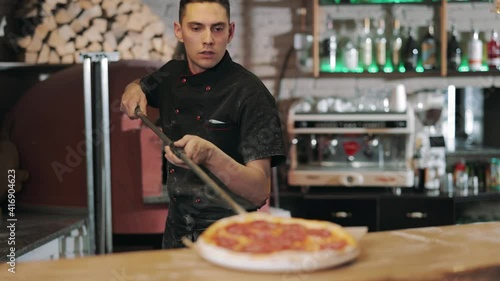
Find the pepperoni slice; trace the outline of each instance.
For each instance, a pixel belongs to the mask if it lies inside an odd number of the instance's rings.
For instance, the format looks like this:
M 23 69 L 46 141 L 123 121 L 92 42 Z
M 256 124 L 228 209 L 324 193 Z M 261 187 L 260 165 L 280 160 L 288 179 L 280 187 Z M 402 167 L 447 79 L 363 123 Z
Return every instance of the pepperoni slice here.
M 329 230 L 323 229 L 307 229 L 307 234 L 313 236 L 326 237 L 324 238 L 329 237 L 331 236 L 331 232 Z
M 249 229 L 246 225 L 239 223 L 236 223 L 226 226 L 226 231 L 231 234 L 238 235 L 245 235 L 249 233 Z
M 307 229 L 304 227 L 300 225 L 296 224 L 292 224 L 288 225 L 283 225 L 283 233 L 281 237 L 283 239 L 288 239 L 292 241 L 302 241 L 306 239 L 307 235 Z
M 250 228 L 263 231 L 267 230 L 271 230 L 279 227 L 280 226 L 275 223 L 269 222 L 262 220 L 259 220 L 248 223 L 247 226 Z
M 230 249 L 234 249 L 239 243 L 239 241 L 235 239 L 227 237 L 221 236 L 217 236 L 213 237 L 214 242 L 218 245 L 218 246 Z

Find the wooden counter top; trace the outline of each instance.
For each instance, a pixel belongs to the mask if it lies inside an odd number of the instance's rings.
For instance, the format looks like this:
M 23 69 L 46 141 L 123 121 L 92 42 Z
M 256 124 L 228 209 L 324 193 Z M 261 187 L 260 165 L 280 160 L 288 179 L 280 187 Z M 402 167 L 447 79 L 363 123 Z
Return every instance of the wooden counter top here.
M 8 264 L 0 264 L 0 280 L 32 280 L 69 281 L 89 280 L 122 281 L 171 280 L 211 280 L 220 281 L 224 280 L 261 281 L 273 280 L 344 281 L 358 280 L 369 281 L 396 280 L 414 281 L 431 281 L 500 280 L 500 222 L 471 224 L 439 227 L 432 227 L 383 232 L 368 233 L 361 241 L 362 252 L 356 261 L 337 268 L 314 272 L 268 274 L 243 272 L 223 268 L 213 265 L 198 257 L 196 253 L 189 249 L 146 251 L 114 254 L 68 260 L 22 263 L 16 264 L 16 274 L 8 273 Z

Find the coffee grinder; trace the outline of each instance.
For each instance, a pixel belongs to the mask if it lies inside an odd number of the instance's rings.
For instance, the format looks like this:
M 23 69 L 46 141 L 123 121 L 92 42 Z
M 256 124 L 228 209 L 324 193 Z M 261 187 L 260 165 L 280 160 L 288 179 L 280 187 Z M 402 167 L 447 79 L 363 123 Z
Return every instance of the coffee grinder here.
M 441 129 L 436 124 L 440 121 L 446 98 L 445 94 L 440 90 L 425 90 L 414 94 L 413 101 L 413 106 L 414 112 L 423 127 L 416 135 L 415 146 L 415 156 L 414 160 L 415 169 L 419 170 L 416 186 L 421 190 L 439 190 L 446 172 L 446 150 L 445 139 Z

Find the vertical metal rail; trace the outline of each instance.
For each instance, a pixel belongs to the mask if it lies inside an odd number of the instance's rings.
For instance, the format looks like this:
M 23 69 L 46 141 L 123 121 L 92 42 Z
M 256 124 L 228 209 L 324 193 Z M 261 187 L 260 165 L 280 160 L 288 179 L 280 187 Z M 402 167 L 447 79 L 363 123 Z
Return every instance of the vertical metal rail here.
M 87 188 L 88 213 L 89 243 L 89 250 L 91 255 L 96 252 L 95 241 L 95 215 L 94 192 L 93 154 L 92 129 L 92 104 L 91 73 L 91 63 L 90 58 L 84 58 L 83 62 L 84 106 L 86 146 Z
M 108 67 L 109 62 L 118 60 L 119 56 L 117 52 L 110 53 L 94 52 L 81 54 L 84 68 L 85 122 L 87 167 L 87 181 L 89 228 L 91 245 L 90 246 L 91 252 L 99 254 L 109 253 L 113 252 L 112 241 L 111 165 L 110 150 L 110 131 L 109 98 Z

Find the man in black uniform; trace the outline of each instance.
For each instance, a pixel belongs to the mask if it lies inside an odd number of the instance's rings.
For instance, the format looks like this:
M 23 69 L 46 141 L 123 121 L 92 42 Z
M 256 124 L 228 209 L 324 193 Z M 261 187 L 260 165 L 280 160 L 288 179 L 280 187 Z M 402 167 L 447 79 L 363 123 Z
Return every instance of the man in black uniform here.
M 226 49 L 234 34 L 235 24 L 229 20 L 230 8 L 228 0 L 180 0 L 179 21 L 173 25 L 176 38 L 185 45 L 186 60 L 171 60 L 154 73 L 132 82 L 126 88 L 122 98 L 121 109 L 131 118 L 137 118 L 133 111 L 138 105 L 144 113 L 147 105 L 159 108 L 162 129 L 174 142 L 175 146 L 183 149 L 187 156 L 200 166 L 246 210 L 253 211 L 264 205 L 269 196 L 271 183 L 271 167 L 284 162 L 285 154 L 280 119 L 274 98 L 257 76 L 233 61 Z M 170 197 L 169 210 L 163 240 L 163 248 L 174 248 L 183 247 L 181 238 L 186 235 L 193 240 L 214 221 L 234 214 L 233 210 L 194 174 L 184 162 L 173 154 L 170 148 L 165 146 L 165 156 L 168 161 L 168 173 L 167 186 Z

